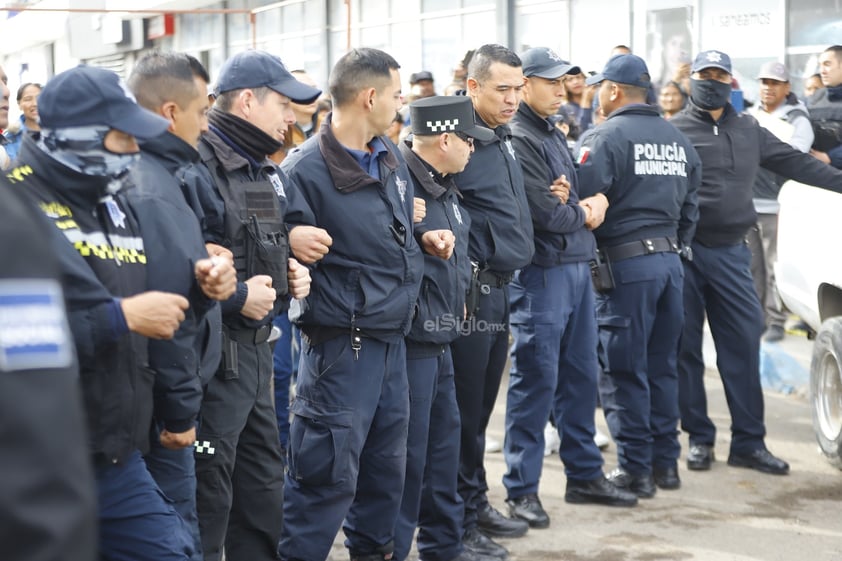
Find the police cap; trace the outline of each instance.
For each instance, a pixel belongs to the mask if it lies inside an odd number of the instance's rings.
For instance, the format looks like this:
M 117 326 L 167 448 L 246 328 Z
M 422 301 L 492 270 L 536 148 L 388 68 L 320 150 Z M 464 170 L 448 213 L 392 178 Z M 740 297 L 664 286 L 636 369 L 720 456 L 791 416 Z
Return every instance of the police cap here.
M 411 127 L 414 135 L 436 135 L 447 132 L 460 132 L 481 141 L 490 141 L 495 137 L 494 131 L 476 124 L 473 105 L 469 98 L 462 96 L 433 96 L 415 101 L 410 106 Z
M 634 86 L 641 88 L 648 89 L 651 85 L 651 80 L 646 63 L 642 58 L 632 54 L 619 54 L 610 58 L 602 72 L 586 79 L 586 84 L 590 86 L 608 80 L 612 82 Z

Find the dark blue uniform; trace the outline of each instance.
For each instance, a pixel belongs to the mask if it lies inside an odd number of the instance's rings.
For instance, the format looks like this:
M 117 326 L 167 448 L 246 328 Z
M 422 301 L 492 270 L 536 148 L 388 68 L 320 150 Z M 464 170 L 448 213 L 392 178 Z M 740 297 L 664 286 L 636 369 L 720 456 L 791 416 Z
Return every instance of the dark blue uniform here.
M 58 163 L 27 137 L 23 142 L 17 166 L 8 176 L 37 201 L 42 210 L 60 232 L 54 244 L 62 268 L 69 313 L 80 369 L 90 448 L 97 488 L 99 524 L 99 550 L 102 557 L 184 561 L 193 554 L 193 541 L 189 528 L 162 494 L 146 467 L 141 454 L 147 450 L 153 406 L 153 372 L 148 366 L 147 339 L 129 331 L 116 298 L 139 294 L 146 289 L 146 255 L 139 227 L 131 212 L 106 192 L 111 178 L 81 174 Z
M 486 429 L 495 403 L 508 351 L 509 323 L 508 285 L 515 271 L 530 263 L 534 250 L 532 222 L 523 186 L 523 174 L 513 146 L 509 126 L 501 125 L 494 129 L 495 138 L 487 142 L 475 141 L 475 151 L 464 171 L 454 177 L 457 186 L 464 196 L 463 205 L 471 216 L 471 224 L 468 255 L 480 268 L 481 291 L 478 312 L 465 324 L 465 333 L 452 343 L 456 388 L 462 424 L 459 482 L 459 491 L 465 504 L 464 528 L 469 531 L 477 526 L 478 509 L 486 507 L 488 490 L 483 462 Z M 476 124 L 487 126 L 477 114 Z
M 678 382 L 676 358 L 683 317 L 682 297 L 683 269 L 677 250 L 691 242 L 698 214 L 696 194 L 700 179 L 700 164 L 697 154 L 687 139 L 648 105 L 632 104 L 614 111 L 603 124 L 596 128 L 580 151 L 579 164 L 580 195 L 587 196 L 600 192 L 605 194 L 610 203 L 604 224 L 595 230 L 598 246 L 611 262 L 615 288 L 597 296 L 597 318 L 604 361 L 604 375 L 600 381 L 600 395 L 611 433 L 617 444 L 620 468 L 633 476 L 651 476 L 653 469 L 675 469 L 680 451 L 678 439 Z
M 589 481 L 602 477 L 602 455 L 593 440 L 595 429 L 594 421 L 597 393 L 597 333 L 589 261 L 595 257 L 595 237 L 585 226 L 585 211 L 579 204 L 577 175 L 564 136 L 551 122 L 535 113 L 526 102 L 522 102 L 512 122 L 513 141 L 524 172 L 525 189 L 532 216 L 536 250 L 532 262 L 517 273 L 510 287 L 511 327 L 514 341 L 506 413 L 506 437 L 504 449 L 508 470 L 503 479 L 509 499 L 537 493 L 544 455 L 543 428 L 551 411 L 554 417 L 561 437 L 560 453 L 568 478 Z M 570 180 L 570 197 L 565 205 L 549 191 L 549 186 L 562 173 Z
M 681 422 L 691 445 L 714 446 L 716 429 L 707 412 L 702 351 L 703 323 L 706 315 L 716 347 L 718 368 L 723 382 L 732 419 L 730 453 L 747 454 L 765 448 L 764 405 L 759 373 L 760 339 L 764 327 L 762 311 L 750 272 L 751 255 L 744 238 L 757 219 L 752 200 L 754 179 L 759 167 L 805 183 L 839 191 L 842 187 L 842 173 L 778 140 L 749 115 L 737 113 L 729 103 L 717 123 L 708 112 L 691 103 L 671 120 L 696 147 L 703 162 L 702 182 L 699 193 L 699 221 L 693 244 L 694 261 L 685 264 L 684 296 L 685 322 L 679 357 Z
M 452 460 L 459 455 L 459 413 L 456 401 L 453 366 L 449 343 L 457 337 L 463 314 L 464 297 L 471 273 L 467 252 L 470 217 L 460 204 L 458 191 L 450 177 L 443 177 L 411 150 L 408 144 L 401 144 L 400 150 L 406 160 L 416 186 L 415 195 L 426 202 L 426 217 L 416 228 L 416 236 L 430 230 L 451 230 L 457 239 L 453 254 L 449 260 L 425 254 L 424 272 L 416 317 L 407 340 L 407 367 L 410 401 L 406 475 L 400 513 L 395 528 L 395 559 L 402 561 L 410 551 L 415 530 L 418 525 L 417 549 L 423 561 L 450 561 L 462 552 L 463 502 L 457 491 L 458 464 Z
M 233 253 L 238 282 L 235 294 L 221 304 L 223 327 L 223 361 L 205 388 L 195 452 L 197 485 L 197 505 L 203 552 L 206 561 L 222 559 L 223 550 L 230 561 L 274 559 L 282 525 L 283 466 L 271 390 L 272 368 L 272 350 L 267 342 L 273 317 L 288 304 L 286 297 L 272 273 L 286 269 L 287 255 L 279 246 L 271 245 L 248 251 L 249 243 L 259 237 L 265 240 L 268 233 L 275 239 L 283 228 L 284 188 L 288 183 L 269 159 L 256 160 L 227 136 L 221 127 L 228 126 L 216 110 L 209 114 L 212 129 L 202 137 L 199 148 L 206 177 L 203 192 L 196 197 L 204 202 L 202 218 L 205 240 L 227 246 Z M 271 274 L 278 297 L 273 310 L 260 320 L 249 319 L 240 313 L 247 296 L 246 280 L 257 274 Z M 272 264 L 261 262 L 255 257 L 262 252 L 271 258 Z M 241 224 L 250 218 L 249 224 L 258 224 L 256 233 Z M 259 225 L 265 218 L 267 225 Z
M 409 334 L 423 272 L 423 257 L 413 235 L 413 185 L 405 163 L 390 140 L 378 136 L 369 143 L 373 151 L 359 157 L 366 160 L 366 168 L 333 136 L 330 115 L 317 134 L 287 156 L 281 167 L 295 183 L 286 220 L 290 225 L 305 224 L 324 228 L 334 240 L 329 253 L 311 269 L 312 287 L 308 298 L 293 303 L 290 316 L 302 330 L 302 352 L 291 426 L 284 503 L 284 533 L 278 550 L 282 559 L 325 560 L 342 521 L 352 557 L 391 553 L 405 475 L 406 443 L 409 412 L 405 336 Z
M 214 372 L 219 361 L 220 344 L 219 337 L 209 335 L 211 321 L 219 332 L 219 306 L 205 296 L 196 283 L 194 269 L 197 261 L 208 257 L 201 230 L 193 210 L 188 205 L 180 188 L 185 170 L 198 162 L 199 154 L 194 148 L 172 133 L 166 132 L 159 137 L 143 143 L 141 160 L 132 171 L 133 188 L 127 189 L 125 196 L 138 221 L 144 225 L 143 234 L 150 264 L 147 275 L 147 288 L 183 295 L 191 303 L 182 322 L 172 340 L 151 340 L 149 344 L 149 364 L 156 372 L 154 420 L 150 436 L 150 450 L 144 458 L 153 477 L 192 530 L 196 547 L 193 559 L 202 559 L 196 504 L 196 486 L 195 461 L 192 446 L 177 450 L 166 449 L 160 444 L 159 435 L 163 428 L 173 433 L 184 432 L 195 426 L 202 399 L 200 368 L 204 359 L 218 363 L 207 365 Z

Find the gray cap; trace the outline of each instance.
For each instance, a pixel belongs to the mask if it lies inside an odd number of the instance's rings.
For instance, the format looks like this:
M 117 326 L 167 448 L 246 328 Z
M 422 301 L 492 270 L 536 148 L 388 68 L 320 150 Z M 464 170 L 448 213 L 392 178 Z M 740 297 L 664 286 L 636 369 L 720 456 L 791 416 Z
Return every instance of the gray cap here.
M 784 64 L 776 61 L 771 61 L 762 65 L 757 76 L 758 79 L 769 79 L 781 82 L 789 82 L 790 78 L 789 73 Z

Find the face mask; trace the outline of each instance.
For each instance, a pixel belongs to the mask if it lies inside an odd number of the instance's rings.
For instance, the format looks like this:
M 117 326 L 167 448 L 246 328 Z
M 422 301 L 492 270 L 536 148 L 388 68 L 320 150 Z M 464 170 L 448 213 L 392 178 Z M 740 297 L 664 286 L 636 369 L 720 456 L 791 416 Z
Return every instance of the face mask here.
M 716 80 L 703 80 L 691 79 L 690 84 L 690 96 L 693 102 L 702 109 L 709 110 L 713 110 L 723 108 L 730 101 L 731 85 L 727 83 L 723 83 Z
M 126 175 L 131 168 L 139 159 L 139 153 L 119 154 L 107 150 L 104 146 L 104 139 L 110 129 L 106 127 L 95 126 L 65 128 L 54 130 L 42 128 L 38 145 L 53 158 L 68 167 L 80 173 L 87 175 L 120 179 Z

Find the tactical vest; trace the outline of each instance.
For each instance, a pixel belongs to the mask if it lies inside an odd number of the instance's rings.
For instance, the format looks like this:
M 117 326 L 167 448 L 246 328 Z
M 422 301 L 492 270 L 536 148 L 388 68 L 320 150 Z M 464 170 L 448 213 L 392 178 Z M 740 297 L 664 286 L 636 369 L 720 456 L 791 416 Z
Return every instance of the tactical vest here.
M 815 137 L 813 148 L 825 152 L 837 146 L 842 144 L 842 101 L 829 101 L 827 89 L 820 89 L 810 101 L 809 110 L 811 123 L 813 127 Z
M 224 245 L 232 251 L 238 280 L 242 282 L 258 274 L 271 276 L 273 285 L 278 295 L 282 296 L 288 294 L 287 265 L 289 254 L 289 241 L 279 197 L 283 194 L 283 186 L 277 172 L 266 173 L 257 182 L 227 175 L 212 148 L 200 142 L 199 151 L 203 161 L 212 175 L 225 204 Z

